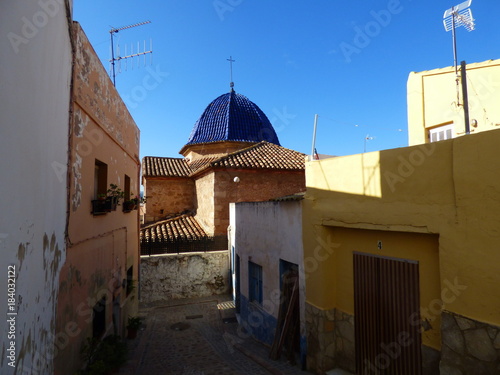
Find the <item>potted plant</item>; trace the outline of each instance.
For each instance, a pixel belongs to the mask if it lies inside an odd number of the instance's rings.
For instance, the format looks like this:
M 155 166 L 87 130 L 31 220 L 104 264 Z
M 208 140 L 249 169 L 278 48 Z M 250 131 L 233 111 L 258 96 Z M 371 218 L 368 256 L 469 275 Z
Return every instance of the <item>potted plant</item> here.
M 123 199 L 125 193 L 115 184 L 110 184 L 110 186 L 108 190 L 107 191 L 106 200 L 107 204 L 107 208 L 111 211 L 112 210 L 116 210 L 116 208 L 120 203 L 120 199 Z
M 137 317 L 130 317 L 128 318 L 127 331 L 127 337 L 128 339 L 132 339 L 136 338 L 138 330 L 141 326 L 142 322 L 141 318 Z
M 91 201 L 92 205 L 92 214 L 95 215 L 99 215 L 107 213 L 107 209 L 106 194 L 98 194 L 97 199 Z
M 129 212 L 135 209 L 136 205 L 136 201 L 133 199 L 128 200 L 124 201 L 123 206 L 123 211 L 125 212 Z

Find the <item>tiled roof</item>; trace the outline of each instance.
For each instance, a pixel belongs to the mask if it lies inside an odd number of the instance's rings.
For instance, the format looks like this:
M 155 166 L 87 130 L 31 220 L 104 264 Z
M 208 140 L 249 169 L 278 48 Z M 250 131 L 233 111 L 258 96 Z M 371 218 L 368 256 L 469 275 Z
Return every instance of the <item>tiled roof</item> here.
M 305 154 L 270 143 L 264 141 L 239 151 L 234 152 L 211 163 L 211 166 L 215 167 L 261 169 L 299 170 L 305 169 Z
M 298 193 L 286 196 L 280 197 L 273 199 L 271 199 L 271 201 L 278 202 L 295 201 L 299 201 L 304 199 L 305 192 L 300 192 Z
M 231 90 L 231 92 L 221 95 L 210 103 L 195 124 L 186 145 L 222 141 L 241 141 L 254 142 L 267 141 L 279 145 L 280 143 L 272 125 L 267 117 L 260 108 L 246 97 Z
M 143 158 L 142 172 L 144 177 L 185 177 L 189 176 L 191 172 L 190 168 L 184 159 L 180 158 L 154 157 L 147 156 Z
M 180 216 L 166 220 L 156 222 L 156 223 L 141 228 L 141 241 L 149 241 L 153 242 L 157 241 L 180 240 L 197 240 L 208 236 L 206 233 L 194 217 L 190 215 L 185 214 Z
M 225 156 L 210 156 L 196 160 L 190 163 L 186 162 L 185 159 L 177 158 L 147 157 L 143 158 L 143 175 L 146 177 L 187 177 L 192 176 L 199 172 L 211 168 L 258 169 L 289 170 L 305 170 L 305 154 L 264 141 L 243 149 L 229 154 Z

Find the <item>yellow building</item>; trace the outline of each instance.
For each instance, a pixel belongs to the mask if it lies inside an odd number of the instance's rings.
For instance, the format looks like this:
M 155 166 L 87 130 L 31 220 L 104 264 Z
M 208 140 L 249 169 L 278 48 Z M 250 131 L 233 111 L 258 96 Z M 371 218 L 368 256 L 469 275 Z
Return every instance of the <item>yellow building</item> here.
M 493 84 L 495 75 L 500 76 L 498 61 L 472 65 L 470 76 L 478 91 L 480 78 L 488 79 L 476 101 L 486 107 L 471 111 L 471 118 L 478 122 L 472 134 L 460 138 L 460 113 L 454 117 L 438 107 L 453 99 L 443 87 L 453 70 L 447 69 L 411 74 L 408 83 L 410 143 L 416 146 L 306 162 L 306 194 L 303 206 L 304 265 L 306 276 L 306 306 L 308 367 L 321 374 L 336 367 L 363 374 L 391 373 L 400 374 L 497 374 L 500 368 L 500 254 L 498 250 L 500 235 L 500 163 L 499 154 L 500 131 L 481 132 L 495 128 L 499 112 L 492 104 L 494 99 L 498 104 L 500 92 Z M 431 128 L 453 124 L 453 139 L 430 143 L 426 136 Z
M 461 78 L 456 76 L 454 66 L 427 71 L 410 73 L 407 86 L 408 100 L 408 116 L 409 144 L 413 145 L 426 143 L 439 140 L 454 138 L 465 134 L 464 107 Z M 500 107 L 498 103 L 500 92 L 500 60 L 490 60 L 485 62 L 469 64 L 466 68 L 470 134 L 495 129 L 500 126 Z

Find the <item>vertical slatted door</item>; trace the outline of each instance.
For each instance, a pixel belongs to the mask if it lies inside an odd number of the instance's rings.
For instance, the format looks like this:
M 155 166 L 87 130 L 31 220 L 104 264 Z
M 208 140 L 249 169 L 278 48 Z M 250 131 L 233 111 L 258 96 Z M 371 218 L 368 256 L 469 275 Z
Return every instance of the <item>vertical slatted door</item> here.
M 421 375 L 421 338 L 418 326 L 413 323 L 420 321 L 419 312 L 419 270 L 417 262 L 373 256 L 365 254 L 355 253 L 354 258 L 356 361 L 357 374 L 362 375 L 372 374 L 403 375 Z
M 380 341 L 380 334 L 378 321 L 380 319 L 378 306 L 379 294 L 378 282 L 379 278 L 378 271 L 378 259 L 374 257 L 362 256 L 358 254 L 354 254 L 354 275 L 355 319 L 355 349 L 357 374 L 364 374 L 364 368 L 370 368 L 370 364 L 373 364 L 378 354 L 377 346 Z

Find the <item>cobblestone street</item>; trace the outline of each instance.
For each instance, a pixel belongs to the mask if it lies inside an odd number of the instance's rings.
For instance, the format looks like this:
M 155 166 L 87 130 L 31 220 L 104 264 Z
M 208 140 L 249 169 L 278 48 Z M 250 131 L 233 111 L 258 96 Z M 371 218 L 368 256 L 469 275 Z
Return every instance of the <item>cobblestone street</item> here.
M 144 324 L 136 339 L 128 341 L 130 353 L 128 362 L 120 371 L 119 375 L 161 375 L 165 374 L 188 375 L 205 375 L 226 374 L 230 375 L 309 374 L 293 366 L 283 360 L 273 361 L 268 358 L 269 348 L 255 341 L 239 330 L 234 318 L 234 309 L 227 296 L 211 296 L 213 297 L 170 301 L 161 305 L 143 306 L 140 310 L 140 316 L 144 318 Z

